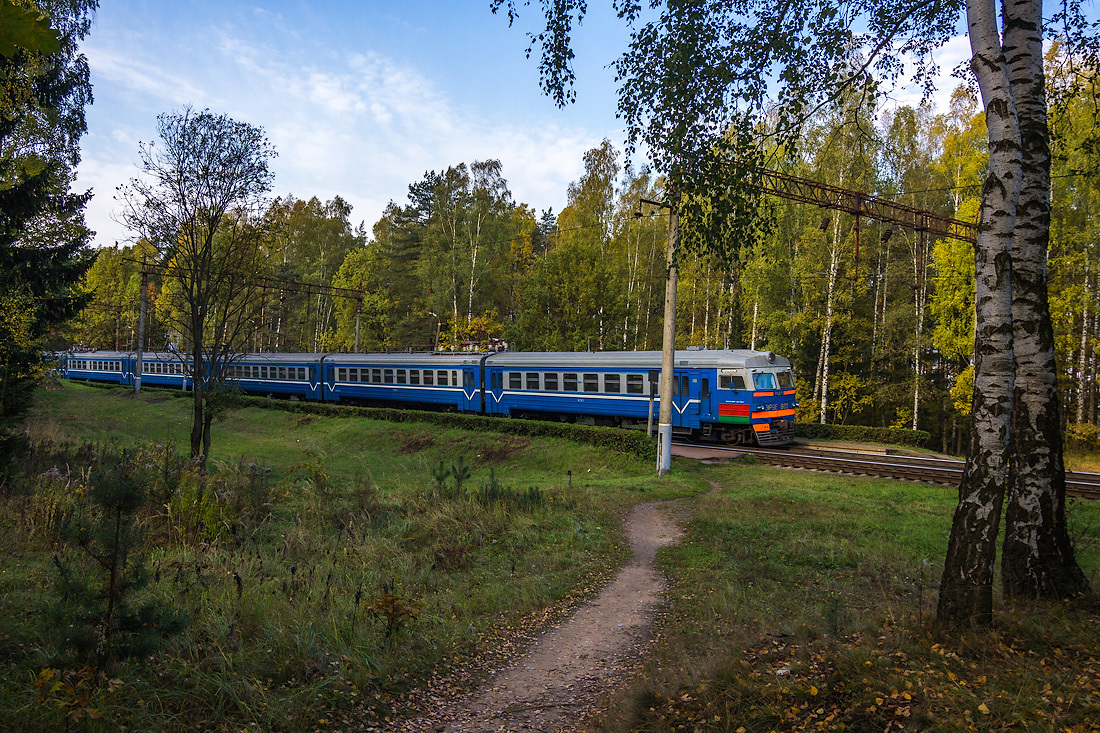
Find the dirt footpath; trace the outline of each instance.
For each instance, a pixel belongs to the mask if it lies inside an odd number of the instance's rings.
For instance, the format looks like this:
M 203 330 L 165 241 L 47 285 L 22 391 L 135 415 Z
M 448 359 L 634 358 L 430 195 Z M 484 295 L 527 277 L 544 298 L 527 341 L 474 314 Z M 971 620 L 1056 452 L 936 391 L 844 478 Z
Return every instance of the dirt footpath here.
M 682 534 L 672 515 L 672 502 L 639 504 L 626 519 L 625 530 L 634 556 L 593 601 L 581 607 L 567 621 L 545 633 L 510 666 L 496 673 L 480 689 L 417 721 L 413 722 L 417 730 L 453 733 L 487 733 L 491 731 L 539 731 L 545 733 L 570 729 L 596 701 L 613 687 L 626 663 L 648 645 L 654 615 L 663 598 L 664 582 L 653 564 L 658 548 L 677 542 Z

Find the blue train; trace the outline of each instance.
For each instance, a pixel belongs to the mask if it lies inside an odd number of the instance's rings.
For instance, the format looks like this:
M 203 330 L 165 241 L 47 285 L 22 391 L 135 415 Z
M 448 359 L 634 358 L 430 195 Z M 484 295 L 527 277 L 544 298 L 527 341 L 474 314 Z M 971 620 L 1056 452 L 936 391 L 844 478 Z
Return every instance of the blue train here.
M 661 361 L 660 351 L 634 352 L 356 353 L 256 353 L 243 355 L 228 366 L 227 383 L 246 393 L 353 404 L 439 410 L 557 421 L 591 420 L 599 426 L 644 426 L 650 413 L 656 422 L 660 400 L 655 394 Z M 790 361 L 770 351 L 690 349 L 676 352 L 673 388 L 673 430 L 677 434 L 734 444 L 785 445 L 792 443 L 797 402 Z M 103 351 L 65 355 L 63 371 L 65 378 L 133 385 L 136 359 L 135 353 Z M 147 352 L 143 355 L 142 384 L 190 389 L 192 378 L 178 354 Z

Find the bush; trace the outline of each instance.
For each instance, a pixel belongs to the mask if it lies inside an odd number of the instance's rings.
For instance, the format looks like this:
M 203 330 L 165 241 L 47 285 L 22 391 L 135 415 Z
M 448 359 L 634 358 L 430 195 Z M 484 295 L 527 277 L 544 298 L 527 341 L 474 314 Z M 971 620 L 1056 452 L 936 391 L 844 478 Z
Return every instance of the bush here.
M 1065 434 L 1067 447 L 1083 451 L 1100 450 L 1100 427 L 1086 423 L 1081 424 L 1071 424 L 1068 426 Z
M 800 422 L 795 424 L 795 437 L 807 439 L 844 440 L 863 442 L 873 442 L 921 447 L 926 446 L 932 437 L 928 431 L 897 428 L 884 428 L 854 425 L 838 425 Z
M 57 572 L 57 601 L 52 610 L 60 648 L 74 653 L 99 670 L 120 658 L 146 654 L 165 636 L 181 630 L 185 618 L 171 608 L 160 605 L 142 593 L 148 582 L 146 548 L 139 513 L 145 507 L 152 481 L 149 470 L 134 452 L 104 449 L 87 471 L 87 483 L 78 490 L 79 500 L 59 529 L 60 538 L 73 551 L 53 556 Z

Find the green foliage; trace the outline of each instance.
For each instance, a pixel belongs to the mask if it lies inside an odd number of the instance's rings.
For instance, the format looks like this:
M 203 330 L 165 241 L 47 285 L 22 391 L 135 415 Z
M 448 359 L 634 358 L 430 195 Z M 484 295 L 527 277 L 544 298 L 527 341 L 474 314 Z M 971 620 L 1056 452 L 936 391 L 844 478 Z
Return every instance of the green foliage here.
M 972 407 L 974 383 L 974 371 L 972 366 L 969 366 L 957 375 L 950 389 L 950 395 L 953 407 L 958 414 L 965 417 L 970 415 Z
M 542 506 L 545 500 L 543 493 L 538 487 L 530 487 L 525 491 L 520 492 L 507 487 L 498 480 L 493 469 L 490 469 L 489 476 L 483 479 L 479 488 L 475 495 L 478 502 L 487 507 L 496 504 L 504 504 L 520 510 L 528 510 L 537 508 Z
M 444 461 L 440 460 L 431 470 L 433 487 L 441 491 L 445 491 L 447 479 L 451 476 L 451 471 L 446 466 Z
M 931 437 L 927 431 L 898 428 L 880 428 L 857 425 L 843 425 L 812 423 L 795 423 L 795 438 L 883 443 L 920 447 L 927 446 Z
M 57 572 L 57 598 L 53 611 L 59 646 L 100 668 L 109 667 L 121 658 L 148 653 L 163 637 L 180 631 L 184 617 L 176 610 L 142 596 L 149 579 L 139 513 L 145 506 L 151 481 L 148 470 L 133 451 L 104 449 L 88 469 L 85 496 L 60 527 L 59 536 L 74 552 L 53 556 Z
M 1092 451 L 1100 450 L 1100 428 L 1094 425 L 1088 424 L 1071 424 L 1067 426 L 1066 437 L 1067 446 L 1077 450 Z
M 48 19 L 35 10 L 21 7 L 10 0 L 0 0 L 0 56 L 11 58 L 19 51 L 44 54 L 53 54 L 61 51 L 61 38 L 59 33 L 50 27 Z
M 34 5 L 29 9 L 5 0 L 0 5 L 0 294 L 0 453 L 7 452 L 8 432 L 16 419 L 26 411 L 43 368 L 43 353 L 63 340 L 50 338 L 87 302 L 78 285 L 96 256 L 87 246 L 91 235 L 83 223 L 83 210 L 91 194 L 74 195 L 68 190 L 79 160 L 79 140 L 85 130 L 84 106 L 92 100 L 87 61 L 79 51 L 79 42 L 87 35 L 96 1 L 82 0 L 44 5 L 48 18 Z
M 465 481 L 470 478 L 471 474 L 470 468 L 466 465 L 464 456 L 460 455 L 455 463 L 451 464 L 450 471 L 450 476 L 454 479 L 455 487 L 455 493 L 460 496 L 462 495 L 462 488 Z

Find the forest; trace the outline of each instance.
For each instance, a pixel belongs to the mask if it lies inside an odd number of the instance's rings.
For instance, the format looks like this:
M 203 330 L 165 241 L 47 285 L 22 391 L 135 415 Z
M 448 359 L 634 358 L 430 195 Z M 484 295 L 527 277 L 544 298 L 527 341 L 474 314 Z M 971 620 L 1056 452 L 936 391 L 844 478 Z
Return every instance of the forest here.
M 358 335 L 360 351 L 482 348 L 501 340 L 514 350 L 643 350 L 660 348 L 668 211 L 640 202 L 663 200 L 663 180 L 633 166 L 608 140 L 584 154 L 584 174 L 567 188 L 567 206 L 558 214 L 514 200 L 499 160 L 461 162 L 410 183 L 403 201 L 393 200 L 368 233 L 343 199 L 276 197 L 257 220 L 260 274 L 266 277 L 246 347 L 254 351 L 353 351 Z M 790 357 L 798 378 L 800 421 L 926 429 L 942 451 L 962 453 L 970 402 L 974 337 L 974 250 L 969 242 L 938 240 L 898 227 L 816 207 L 765 196 L 753 238 L 681 254 L 676 347 L 767 349 Z M 798 150 L 771 149 L 766 162 L 771 169 L 855 190 L 964 221 L 976 221 L 987 158 L 984 113 L 973 89 L 958 87 L 945 112 L 845 99 L 817 113 Z M 1091 215 L 1100 183 L 1094 163 L 1096 111 L 1088 89 L 1052 106 L 1050 116 L 1054 153 L 1048 285 L 1056 337 L 1062 419 L 1071 439 L 1096 441 L 1100 323 L 1095 222 Z M 93 299 L 66 337 L 80 348 L 135 348 L 143 261 L 156 259 L 152 247 L 140 240 L 131 247 L 102 249 L 85 279 Z M 171 287 L 150 268 L 145 349 L 160 349 L 178 341 Z M 1048 56 L 1048 80 L 1058 88 L 1057 47 Z

